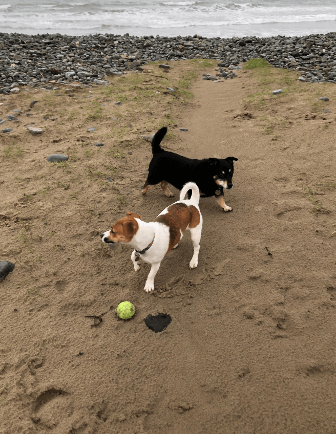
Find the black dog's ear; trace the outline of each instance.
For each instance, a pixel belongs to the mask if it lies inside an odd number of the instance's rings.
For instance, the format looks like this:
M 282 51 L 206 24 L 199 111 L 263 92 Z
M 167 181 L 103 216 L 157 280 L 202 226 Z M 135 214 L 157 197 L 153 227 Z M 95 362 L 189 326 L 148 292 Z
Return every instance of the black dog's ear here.
M 218 159 L 214 158 L 209 158 L 210 166 L 218 166 L 219 164 L 219 163 Z
M 238 158 L 232 157 L 227 157 L 226 160 L 228 160 L 232 162 L 234 161 L 238 161 Z

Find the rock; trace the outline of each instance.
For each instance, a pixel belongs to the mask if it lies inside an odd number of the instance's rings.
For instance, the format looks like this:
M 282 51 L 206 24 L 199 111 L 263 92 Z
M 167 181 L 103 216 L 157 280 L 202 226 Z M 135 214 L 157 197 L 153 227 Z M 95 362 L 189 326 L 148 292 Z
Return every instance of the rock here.
M 29 126 L 27 126 L 28 131 L 30 131 L 33 135 L 42 134 L 44 131 L 40 128 L 33 127 Z
M 18 119 L 13 115 L 8 115 L 7 117 L 8 121 L 18 121 Z
M 52 154 L 47 157 L 47 161 L 52 162 L 57 162 L 67 161 L 69 157 L 61 154 Z
M 320 97 L 316 99 L 324 101 L 329 101 L 329 98 L 327 97 Z
M 92 127 L 91 127 L 90 128 L 89 127 L 87 131 L 89 132 L 93 132 L 97 130 L 96 129 Z
M 116 106 L 120 106 L 123 104 L 119 101 L 118 101 L 116 102 L 115 103 Z
M 324 108 L 324 113 L 329 113 L 329 110 L 325 109 Z
M 167 86 L 167 90 L 171 92 L 175 92 L 175 89 L 168 87 Z
M 167 314 L 162 313 L 158 313 L 158 314 L 154 316 L 150 314 L 146 317 L 144 321 L 148 328 L 152 330 L 156 333 L 161 332 L 167 328 L 167 327 L 171 322 L 171 317 Z
M 303 77 L 301 76 L 297 79 L 300 81 L 306 82 L 305 81 L 307 80 Z
M 100 147 L 105 145 L 102 143 L 95 143 L 94 146 Z
M 159 68 L 167 69 L 170 69 L 170 65 L 162 64 L 161 65 L 160 63 Z
M 185 131 L 185 132 L 189 130 L 185 128 L 180 128 L 180 131 Z
M 115 181 L 111 178 L 109 177 L 105 178 L 110 182 L 114 182 Z
M 7 276 L 10 273 L 14 270 L 15 266 L 16 265 L 8 261 L 0 261 L 0 282 L 2 282 Z
M 282 89 L 277 89 L 279 90 L 275 90 L 271 93 L 273 93 L 273 95 L 277 95 L 284 92 L 283 91 Z
M 32 107 L 39 101 L 35 100 L 30 103 L 30 108 L 34 108 Z
M 10 128 L 6 128 L 8 129 L 4 129 L 3 128 L 2 133 L 8 133 L 12 131 L 14 131 Z
M 17 87 L 15 87 L 11 89 L 10 92 L 13 93 L 19 93 L 20 91 L 21 90 Z
M 0 118 L 0 125 L 6 122 L 6 121 Z

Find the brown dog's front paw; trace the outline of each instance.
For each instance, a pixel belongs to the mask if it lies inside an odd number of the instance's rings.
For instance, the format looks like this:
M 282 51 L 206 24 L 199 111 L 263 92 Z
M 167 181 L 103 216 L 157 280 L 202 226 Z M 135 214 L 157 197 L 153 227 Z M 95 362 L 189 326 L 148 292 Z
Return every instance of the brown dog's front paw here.
M 231 207 L 227 206 L 223 208 L 223 211 L 226 212 L 232 212 L 233 210 Z

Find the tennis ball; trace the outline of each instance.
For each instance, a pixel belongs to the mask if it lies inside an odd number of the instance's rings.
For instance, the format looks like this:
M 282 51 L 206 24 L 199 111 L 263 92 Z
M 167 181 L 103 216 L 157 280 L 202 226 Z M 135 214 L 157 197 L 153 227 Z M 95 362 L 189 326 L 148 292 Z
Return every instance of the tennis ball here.
M 125 302 L 121 302 L 117 307 L 116 312 L 119 318 L 124 319 L 122 320 L 127 320 L 133 317 L 133 316 L 135 312 L 135 308 L 134 306 L 131 302 L 127 301 L 123 301 Z

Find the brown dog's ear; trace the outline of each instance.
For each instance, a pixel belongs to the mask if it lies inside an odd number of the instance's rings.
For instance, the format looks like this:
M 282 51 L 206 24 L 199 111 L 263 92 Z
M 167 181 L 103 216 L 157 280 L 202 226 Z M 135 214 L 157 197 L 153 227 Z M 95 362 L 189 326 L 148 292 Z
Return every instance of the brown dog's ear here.
M 124 222 L 123 225 L 123 232 L 126 239 L 132 239 L 135 234 L 138 230 L 138 226 L 139 228 L 137 221 L 133 219 L 131 219 L 129 220 Z
M 140 215 L 136 214 L 132 212 L 127 212 L 126 216 L 128 217 L 137 218 L 141 219 Z

